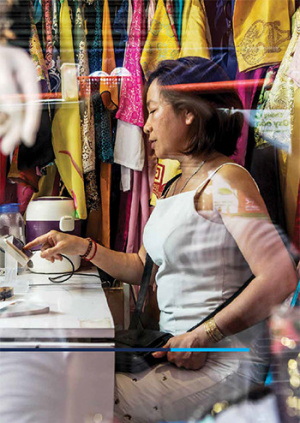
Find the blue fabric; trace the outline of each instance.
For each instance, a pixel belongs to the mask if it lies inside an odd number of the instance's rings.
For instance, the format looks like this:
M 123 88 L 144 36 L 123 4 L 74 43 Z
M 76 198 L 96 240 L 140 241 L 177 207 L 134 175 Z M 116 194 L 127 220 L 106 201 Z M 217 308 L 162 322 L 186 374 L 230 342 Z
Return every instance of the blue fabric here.
M 34 24 L 36 24 L 41 21 L 42 17 L 42 9 L 41 0 L 35 0 L 33 8 L 33 18 Z
M 223 34 L 221 42 L 221 46 L 213 50 L 213 60 L 217 63 L 224 69 L 231 80 L 235 80 L 236 75 L 238 68 L 237 60 L 234 43 L 232 25 L 233 14 L 234 10 L 235 0 L 231 0 L 231 11 L 229 7 L 230 0 L 218 0 L 216 7 L 216 13 L 215 24 L 216 28 L 217 28 L 221 19 L 225 16 L 227 27 L 227 31 Z
M 91 50 L 89 52 L 89 58 L 90 74 L 96 71 L 100 71 L 102 68 L 102 53 L 103 49 L 102 40 L 102 5 L 100 4 L 100 0 L 96 0 L 96 14 L 94 23 L 95 27 L 94 39 L 93 41 Z
M 173 4 L 174 10 L 174 21 L 178 39 L 179 43 L 180 45 L 181 43 L 181 38 L 182 20 L 182 16 L 184 4 L 184 0 L 174 0 L 174 6 Z
M 115 55 L 116 67 L 122 67 L 123 65 L 126 44 L 128 37 L 127 30 L 128 8 L 128 0 L 123 0 L 120 7 L 117 12 L 114 20 L 113 27 L 114 36 L 115 44 Z

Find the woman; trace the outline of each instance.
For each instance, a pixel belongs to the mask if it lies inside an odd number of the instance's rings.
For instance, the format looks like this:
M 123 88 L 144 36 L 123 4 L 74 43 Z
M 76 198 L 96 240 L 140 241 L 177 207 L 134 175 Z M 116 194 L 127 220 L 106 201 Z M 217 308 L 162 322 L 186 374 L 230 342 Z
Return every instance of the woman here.
M 204 94 L 192 92 L 179 92 L 167 86 L 190 82 L 215 82 L 227 79 L 222 70 L 210 60 L 193 57 L 161 62 L 146 84 L 145 99 L 148 116 L 144 129 L 157 157 L 179 160 L 182 172 L 158 202 L 145 228 L 144 243 L 138 254 L 126 254 L 109 250 L 100 245 L 90 245 L 89 240 L 52 231 L 27 244 L 27 249 L 42 243 L 42 257 L 52 261 L 61 258 L 61 254 L 87 254 L 88 259 L 114 277 L 128 283 L 139 284 L 147 250 L 156 265 L 153 273 L 157 284 L 157 296 L 160 313 L 160 329 L 175 335 L 165 346 L 173 348 L 211 347 L 217 342 L 220 347 L 250 347 L 250 353 L 216 353 L 167 352 L 168 363 L 158 365 L 149 371 L 134 375 L 120 373 L 116 375 L 116 415 L 122 421 L 140 422 L 186 420 L 193 415 L 198 417 L 206 412 L 215 402 L 239 396 L 253 383 L 261 383 L 265 375 L 265 357 L 261 357 L 254 345 L 255 338 L 262 332 L 262 321 L 268 317 L 273 306 L 280 303 L 296 288 L 296 275 L 289 255 L 268 216 L 267 210 L 254 181 L 245 169 L 233 163 L 228 157 L 234 153 L 243 122 L 242 113 L 232 111 L 242 107 L 236 92 Z M 229 305 L 207 323 L 188 333 L 187 331 L 233 294 L 250 276 L 252 271 L 255 277 L 248 287 Z M 165 352 L 155 352 L 154 357 L 161 357 Z

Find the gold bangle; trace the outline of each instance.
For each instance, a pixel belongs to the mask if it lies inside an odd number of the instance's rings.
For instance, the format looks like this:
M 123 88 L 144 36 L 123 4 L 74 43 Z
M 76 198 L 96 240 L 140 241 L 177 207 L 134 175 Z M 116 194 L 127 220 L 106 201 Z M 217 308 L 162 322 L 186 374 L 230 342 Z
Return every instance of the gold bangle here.
M 223 333 L 220 331 L 215 322 L 214 318 L 212 318 L 210 319 L 204 323 L 204 328 L 209 340 L 215 343 L 220 341 L 225 337 Z

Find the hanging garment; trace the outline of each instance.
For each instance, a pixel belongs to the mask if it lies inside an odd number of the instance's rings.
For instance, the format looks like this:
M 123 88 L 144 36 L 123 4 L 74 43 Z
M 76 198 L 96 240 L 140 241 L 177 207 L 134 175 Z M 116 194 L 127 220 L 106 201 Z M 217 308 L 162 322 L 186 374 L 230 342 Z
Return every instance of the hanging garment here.
M 138 252 L 139 248 L 141 247 L 142 243 L 144 228 L 150 216 L 149 199 L 150 194 L 149 190 L 149 186 L 147 174 L 147 170 L 146 165 L 141 173 L 134 170 L 133 180 L 132 197 L 129 221 L 127 246 L 126 251 L 127 253 Z
M 181 32 L 182 26 L 182 16 L 184 5 L 184 0 L 174 0 L 174 17 L 176 32 L 179 44 L 180 46 L 181 44 L 181 36 L 182 30 Z
M 32 32 L 30 42 L 30 54 L 36 68 L 38 80 L 41 81 L 41 88 L 42 92 L 46 92 L 50 91 L 50 83 L 47 66 L 45 61 L 40 42 L 36 26 L 32 23 L 31 28 Z
M 107 248 L 110 248 L 110 201 L 111 179 L 111 164 L 102 162 L 100 172 L 100 181 L 101 203 L 101 244 Z
M 100 0 L 96 0 L 95 3 L 86 9 L 87 13 L 86 15 L 87 19 L 88 37 L 88 42 L 89 62 L 90 72 L 100 71 L 102 68 L 102 16 Z
M 166 8 L 170 23 L 171 26 L 175 37 L 177 41 L 179 47 L 179 43 L 177 35 L 175 23 L 174 18 L 174 13 L 173 0 L 166 0 Z
M 55 157 L 52 144 L 51 125 L 51 121 L 48 108 L 46 106 L 42 111 L 39 129 L 38 129 L 36 137 L 35 143 L 32 147 L 28 147 L 23 144 L 20 144 L 18 152 L 18 166 L 19 170 L 24 170 L 37 167 L 41 168 L 46 166 L 50 163 L 53 162 Z
M 36 193 L 38 190 L 38 182 L 40 178 L 37 174 L 35 168 L 28 169 L 21 171 L 19 170 L 18 165 L 18 155 L 19 147 L 17 147 L 14 151 L 12 158 L 11 163 L 7 177 L 7 179 L 14 183 L 27 185 L 28 186 L 32 187 L 32 188 Z
M 176 160 L 165 159 L 163 160 L 159 159 L 156 166 L 154 182 L 152 191 L 150 205 L 155 206 L 157 200 L 161 197 L 162 193 L 167 182 L 172 179 L 176 175 L 181 173 L 180 165 L 178 161 Z
M 95 134 L 94 115 L 92 101 L 90 97 L 82 98 L 79 105 L 80 111 L 82 145 L 82 162 L 84 177 L 84 181 L 87 209 L 89 213 L 88 219 L 90 219 L 90 215 L 91 211 L 98 210 L 100 209 L 100 198 L 97 187 L 95 167 Z M 79 76 L 89 76 L 89 69 L 87 45 L 84 23 L 84 11 L 80 0 L 76 4 L 74 34 L 74 44 L 76 60 L 79 67 Z
M 115 242 L 115 244 L 113 247 L 114 250 L 125 252 L 128 235 L 129 222 L 132 197 L 132 191 L 128 191 L 126 192 L 121 192 L 120 195 L 119 210 L 122 210 L 122 213 L 119 213 L 118 226 Z
M 48 70 L 51 88 L 51 92 L 59 92 L 60 90 L 61 79 L 60 68 L 59 42 L 59 13 L 58 9 L 59 9 L 58 5 L 57 0 L 52 0 L 52 59 L 50 68 Z
M 276 145 L 283 149 L 279 151 L 280 171 L 281 182 L 288 233 L 292 238 L 295 221 L 300 171 L 300 147 L 299 143 L 300 131 L 300 120 L 295 118 L 300 112 L 300 89 L 295 86 L 293 79 L 289 78 L 287 75 L 300 34 L 300 9 L 298 9 L 294 17 L 294 26 L 292 38 L 280 66 L 263 113 L 259 127 L 259 131 Z M 272 125 L 266 125 L 269 120 Z
M 134 10 L 130 32 L 125 54 L 124 67 L 130 72 L 131 76 L 130 78 L 124 78 L 122 82 L 121 92 L 119 105 L 119 109 L 116 115 L 116 118 L 138 126 L 143 127 L 144 123 L 142 101 L 142 91 L 143 85 L 142 72 L 139 64 L 142 45 L 143 45 L 142 32 L 145 24 L 144 19 L 144 5 L 143 0 L 134 0 Z
M 245 110 L 250 110 L 253 104 L 253 100 L 258 86 L 258 80 L 263 78 L 266 71 L 265 67 L 244 73 L 246 72 L 238 72 L 235 79 L 241 81 L 247 79 L 254 80 L 252 81 L 257 82 L 250 88 L 239 87 L 237 91 L 241 99 Z M 247 149 L 249 130 L 249 119 L 244 119 L 241 136 L 238 138 L 236 150 L 231 158 L 237 163 L 244 166 Z
M 193 56 L 197 56 L 210 59 L 211 38 L 207 39 L 207 32 L 208 32 L 205 8 L 203 0 L 186 0 L 184 6 L 182 24 L 182 29 L 181 46 L 180 57 Z
M 123 63 L 124 59 L 126 44 L 128 37 L 127 27 L 128 11 L 128 0 L 123 0 L 120 7 L 118 8 L 113 24 L 115 44 L 115 58 L 117 67 L 123 67 Z
M 231 80 L 234 80 L 236 75 L 238 66 L 233 37 L 233 28 L 232 19 L 233 21 L 234 0 L 217 0 L 215 14 L 210 14 L 212 37 L 214 40 L 214 47 L 212 50 L 213 60 L 224 69 Z M 206 8 L 210 7 L 209 0 L 205 0 Z
M 268 100 L 269 94 L 273 86 L 279 67 L 279 65 L 273 65 L 268 68 L 265 77 L 264 82 L 259 98 L 258 103 L 256 107 L 255 124 L 254 132 L 255 144 L 256 148 L 261 148 L 269 146 L 268 142 L 261 137 L 258 126 L 264 109 Z
M 83 172 L 84 174 L 93 170 L 95 170 L 95 143 L 94 120 L 91 98 L 82 98 L 80 102 L 81 136 L 82 134 L 82 158 Z M 89 76 L 89 67 L 87 45 L 84 24 L 84 17 L 81 2 L 77 1 L 76 6 L 74 30 L 74 40 L 75 58 L 78 65 L 78 72 L 79 76 Z
M 56 165 L 53 163 L 46 167 L 46 174 L 45 174 L 39 179 L 38 186 L 38 192 L 34 193 L 32 197 L 32 200 L 43 196 L 58 196 L 59 194 L 59 188 L 60 176 L 57 169 Z
M 74 201 L 77 216 L 81 219 L 85 219 L 87 215 L 86 208 L 82 163 L 82 143 L 81 136 L 79 107 L 78 102 L 70 102 L 62 103 L 57 110 L 54 117 L 52 126 L 53 144 L 56 159 L 55 162 L 62 179 L 69 193 L 72 197 Z M 60 44 L 61 62 L 74 64 L 74 54 L 71 21 L 69 11 L 68 0 L 64 0 L 61 5 L 60 16 Z M 73 87 L 75 92 L 78 87 Z
M 61 194 L 59 188 L 60 180 L 60 176 L 54 163 L 52 163 L 44 169 L 44 174 L 40 177 L 38 187 L 38 192 L 34 192 L 30 200 L 32 201 L 33 200 L 43 196 L 60 196 Z
M 110 15 L 108 0 L 104 0 L 103 13 L 102 34 L 103 38 L 102 45 L 102 71 L 106 72 L 109 76 L 116 67 L 114 51 L 114 47 L 111 28 Z M 113 111 L 118 105 L 118 88 L 117 84 L 115 80 L 106 82 L 105 78 L 101 78 L 100 85 L 100 93 L 105 107 Z
M 141 57 L 141 64 L 146 80 L 149 75 L 156 67 L 159 62 L 166 59 L 177 59 L 179 55 L 179 47 L 170 23 L 166 9 L 163 0 L 158 0 L 156 11 L 152 22 L 151 29 L 148 35 Z
M 116 115 L 118 121 L 117 125 L 116 140 L 114 150 L 114 162 L 134 170 L 142 170 L 144 165 L 145 156 L 142 129 L 144 122 L 142 97 L 143 85 L 142 72 L 140 64 L 141 50 L 143 43 L 143 32 L 145 27 L 144 6 L 143 0 L 134 0 L 134 9 L 130 31 L 124 59 L 124 66 L 131 74 L 131 78 L 124 78 L 122 82 L 119 109 Z M 130 188 L 130 174 L 127 170 L 127 178 L 122 180 L 122 185 L 124 189 Z
M 241 72 L 280 62 L 282 60 L 289 43 L 291 34 L 290 22 L 290 18 L 294 12 L 294 0 L 282 0 L 276 3 L 276 7 L 273 1 L 269 0 L 264 1 L 258 0 L 236 0 L 235 5 L 233 19 L 233 31 L 239 70 Z
M 280 174 L 282 193 L 284 194 L 286 182 L 288 151 L 291 151 L 291 146 L 295 112 L 295 97 L 294 83 L 292 79 L 286 76 L 295 50 L 300 31 L 300 11 L 298 9 L 294 16 L 294 23 L 293 34 L 290 42 L 278 71 L 263 111 L 260 118 L 257 128 L 262 137 L 271 144 L 280 149 L 279 153 L 280 169 Z M 289 125 L 282 125 L 286 123 Z
M 52 26 L 51 5 L 51 0 L 43 0 L 44 23 L 45 29 L 45 60 L 48 71 L 51 68 L 52 64 L 53 52 L 52 31 Z
M 147 10 L 147 32 L 149 33 L 151 29 L 151 25 L 154 17 L 156 6 L 156 1 L 154 0 L 149 0 Z
M 130 32 L 132 20 L 133 14 L 132 0 L 128 0 L 128 9 L 127 26 L 127 33 L 129 34 Z
M 286 232 L 286 221 L 284 211 L 284 206 L 280 183 L 280 179 L 278 161 L 278 154 L 275 147 L 265 143 L 264 148 L 254 148 L 251 158 L 251 174 L 258 186 L 262 197 L 265 203 L 271 219 L 273 223 Z

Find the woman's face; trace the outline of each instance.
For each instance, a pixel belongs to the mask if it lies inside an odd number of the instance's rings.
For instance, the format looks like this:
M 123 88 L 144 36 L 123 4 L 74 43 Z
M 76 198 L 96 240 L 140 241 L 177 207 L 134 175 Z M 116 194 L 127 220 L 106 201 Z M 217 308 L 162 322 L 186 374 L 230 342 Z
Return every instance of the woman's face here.
M 191 124 L 192 120 L 191 114 L 185 111 L 176 114 L 171 104 L 168 103 L 161 94 L 161 88 L 155 79 L 151 84 L 148 90 L 147 99 L 148 118 L 144 126 L 144 130 L 149 136 L 149 142 L 151 143 L 151 147 L 155 150 L 155 155 L 159 158 L 177 159 L 183 154 L 182 152 L 186 147 L 186 142 L 189 126 Z

